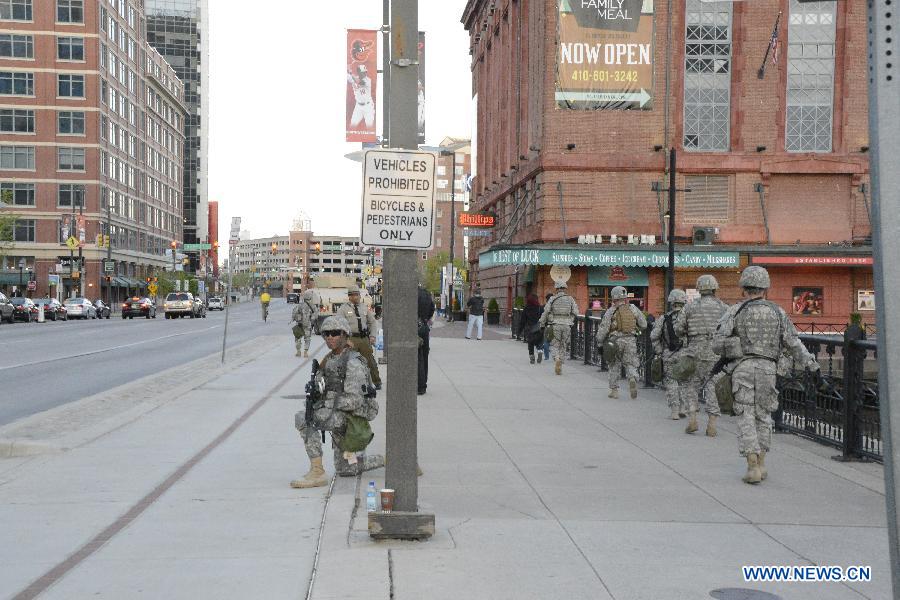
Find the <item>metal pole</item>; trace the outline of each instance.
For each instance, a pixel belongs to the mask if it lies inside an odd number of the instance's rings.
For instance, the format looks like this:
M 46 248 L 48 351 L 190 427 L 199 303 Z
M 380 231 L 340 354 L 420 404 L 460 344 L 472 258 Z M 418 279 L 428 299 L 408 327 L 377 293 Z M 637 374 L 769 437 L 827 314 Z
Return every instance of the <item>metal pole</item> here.
M 454 297 L 455 260 L 455 186 L 456 176 L 455 172 L 456 160 L 456 151 L 454 150 L 452 155 L 451 172 L 451 216 L 450 231 L 451 235 L 450 244 L 450 271 L 449 294 L 449 303 L 450 307 L 451 321 L 453 320 L 452 302 Z
M 416 314 L 417 288 L 417 276 L 416 251 L 411 249 L 385 249 L 385 286 L 390 316 L 386 317 L 386 339 L 391 359 L 387 366 L 390 393 L 386 413 L 386 486 L 395 490 L 395 511 L 416 512 L 418 508 L 417 453 L 417 393 L 416 370 L 410 367 L 417 365 L 418 343 L 416 320 L 410 316 Z M 389 106 L 389 138 L 393 148 L 417 149 L 417 86 L 418 0 L 394 0 L 391 4 L 391 31 L 390 78 L 393 85 Z
M 390 147 L 391 141 L 389 133 L 390 129 L 390 76 L 391 42 L 390 33 L 391 13 L 390 0 L 383 0 L 382 52 L 382 85 L 383 89 L 382 98 L 382 110 L 383 114 L 382 135 L 382 145 L 385 147 Z
M 670 150 L 668 196 L 669 203 L 668 236 L 668 262 L 666 274 L 666 282 L 665 297 L 666 299 L 674 287 L 674 273 L 675 265 L 674 261 L 675 247 L 675 220 L 676 188 L 676 151 L 673 146 Z
M 894 599 L 900 597 L 900 438 L 900 408 L 892 394 L 893 389 L 900 389 L 900 365 L 895 358 L 900 352 L 900 295 L 895 293 L 896 282 L 900 276 L 900 261 L 895 260 L 900 248 L 900 216 L 896 209 L 900 199 L 900 171 L 896 167 L 896 141 L 900 136 L 900 88 L 897 75 L 891 68 L 899 47 L 892 40 L 892 31 L 900 30 L 900 16 L 889 0 L 871 0 L 869 4 L 869 132 L 871 152 L 872 218 L 875 287 L 878 300 L 876 304 L 880 418 L 883 446 L 888 537 Z
M 81 238 L 81 231 L 79 227 L 78 231 L 79 249 L 79 267 L 80 271 L 79 284 L 79 295 L 84 298 L 85 272 L 83 254 L 83 250 L 82 246 L 83 242 Z M 83 224 L 83 217 L 84 199 L 82 196 L 79 206 L 79 225 Z M 72 201 L 74 207 L 74 195 Z
M 221 362 L 223 365 L 225 361 L 226 346 L 228 326 L 230 308 L 231 304 L 232 275 L 233 271 L 233 247 L 229 241 L 229 255 L 228 272 L 225 307 L 225 321 L 223 331 L 223 336 Z

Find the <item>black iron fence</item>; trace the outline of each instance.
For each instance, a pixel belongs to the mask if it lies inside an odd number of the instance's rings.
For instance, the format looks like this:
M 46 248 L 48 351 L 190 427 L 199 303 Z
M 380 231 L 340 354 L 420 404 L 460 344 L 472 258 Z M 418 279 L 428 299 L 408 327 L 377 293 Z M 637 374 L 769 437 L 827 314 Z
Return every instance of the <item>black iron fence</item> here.
M 843 335 L 849 326 L 847 323 L 829 323 L 814 322 L 810 323 L 796 323 L 795 326 L 800 333 L 812 334 L 839 335 Z M 868 338 L 876 335 L 876 328 L 875 324 L 869 323 L 860 324 Z
M 843 335 L 800 334 L 803 344 L 819 359 L 821 373 L 811 374 L 790 366 L 786 375 L 779 377 L 779 411 L 775 412 L 776 429 L 793 433 L 839 449 L 843 460 L 862 459 L 883 460 L 883 443 L 881 435 L 876 348 L 875 342 L 866 339 L 862 328 L 854 325 L 847 328 Z

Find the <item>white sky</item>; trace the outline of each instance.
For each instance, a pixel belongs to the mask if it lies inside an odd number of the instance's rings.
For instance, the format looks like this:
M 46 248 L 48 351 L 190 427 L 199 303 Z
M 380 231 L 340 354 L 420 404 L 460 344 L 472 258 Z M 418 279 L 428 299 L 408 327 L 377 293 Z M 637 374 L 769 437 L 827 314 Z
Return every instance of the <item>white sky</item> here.
M 361 147 L 359 143 L 345 143 L 346 29 L 378 29 L 382 22 L 382 1 L 369 0 L 317 3 L 306 0 L 266 0 L 264 10 L 248 10 L 245 2 L 210 2 L 210 90 L 206 100 L 210 106 L 209 200 L 219 200 L 219 238 L 226 247 L 232 216 L 242 216 L 242 225 L 254 238 L 287 233 L 292 222 L 301 210 L 307 213 L 317 234 L 359 236 L 361 165 L 343 157 Z M 468 37 L 460 21 L 466 0 L 421 0 L 419 10 L 419 30 L 426 33 L 426 144 L 435 145 L 446 136 L 469 137 L 471 124 L 471 84 Z M 381 127 L 381 89 L 378 83 L 378 131 Z

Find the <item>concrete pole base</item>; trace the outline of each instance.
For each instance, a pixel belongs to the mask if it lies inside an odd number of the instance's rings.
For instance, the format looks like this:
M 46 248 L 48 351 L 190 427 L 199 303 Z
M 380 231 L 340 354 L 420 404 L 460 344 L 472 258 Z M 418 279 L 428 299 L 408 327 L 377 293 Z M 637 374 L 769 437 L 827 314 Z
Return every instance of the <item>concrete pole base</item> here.
M 389 513 L 381 512 L 368 512 L 368 529 L 370 537 L 374 539 L 400 539 L 423 540 L 433 536 L 435 529 L 435 515 L 427 513 L 415 512 L 394 511 Z

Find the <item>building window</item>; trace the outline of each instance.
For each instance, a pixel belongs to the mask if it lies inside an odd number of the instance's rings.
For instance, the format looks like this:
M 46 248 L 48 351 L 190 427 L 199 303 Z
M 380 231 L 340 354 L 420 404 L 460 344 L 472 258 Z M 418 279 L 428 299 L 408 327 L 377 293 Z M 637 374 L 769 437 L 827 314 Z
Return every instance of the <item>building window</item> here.
M 57 22 L 68 23 L 83 23 L 83 0 L 57 0 Z
M 58 191 L 58 207 L 76 208 L 84 206 L 85 186 L 78 184 L 60 184 Z
M 684 96 L 684 132 L 683 143 L 685 150 L 708 151 L 725 151 L 729 150 L 730 116 L 732 7 L 730 2 L 709 3 L 702 0 L 687 0 L 686 9 Z
M 830 152 L 832 148 L 832 137 L 835 49 L 835 22 L 836 2 L 801 3 L 797 0 L 791 0 L 788 34 L 788 60 L 786 134 L 786 152 Z
M 71 75 L 61 74 L 57 76 L 58 78 L 58 97 L 84 97 L 84 75 Z
M 5 109 L 0 109 L 0 132 L 9 133 L 34 133 L 35 129 L 35 118 L 33 110 Z
M 17 206 L 35 206 L 35 183 L 2 182 L 0 185 L 0 200 L 9 204 Z
M 32 0 L 0 0 L 0 20 L 32 21 Z
M 0 169 L 21 169 L 34 170 L 35 166 L 35 158 L 34 147 L 28 146 L 2 146 L 0 149 Z
M 57 40 L 57 58 L 60 60 L 67 60 L 84 61 L 84 39 L 80 37 L 59 37 Z
M 85 113 L 80 111 L 60 111 L 58 114 L 58 134 L 85 134 Z
M 84 148 L 59 147 L 58 150 L 58 170 L 62 171 L 71 170 L 85 170 L 85 152 Z
M 4 34 L 0 36 L 0 57 L 11 58 L 33 58 L 33 36 L 29 35 L 20 35 Z
M 683 223 L 700 224 L 725 223 L 729 220 L 730 192 L 729 176 L 685 176 L 685 187 L 692 191 L 684 193 Z
M 18 242 L 35 242 L 35 220 L 31 219 L 18 219 L 15 221 L 14 228 L 13 241 Z
M 30 96 L 34 94 L 34 78 L 33 73 L 11 72 L 0 72 L 0 94 L 5 95 L 26 95 Z

